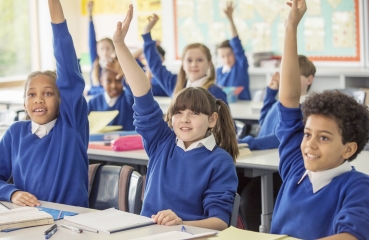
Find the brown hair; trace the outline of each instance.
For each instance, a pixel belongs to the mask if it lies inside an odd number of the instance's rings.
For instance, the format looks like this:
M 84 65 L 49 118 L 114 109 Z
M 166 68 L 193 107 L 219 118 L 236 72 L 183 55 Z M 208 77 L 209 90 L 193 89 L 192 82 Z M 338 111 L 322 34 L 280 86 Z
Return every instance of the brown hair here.
M 53 71 L 48 70 L 46 71 L 35 71 L 31 73 L 28 75 L 26 80 L 24 84 L 24 91 L 23 98 L 25 99 L 26 97 L 27 87 L 29 83 L 29 82 L 32 78 L 37 76 L 39 75 L 43 75 L 49 77 L 55 84 L 56 86 L 56 81 L 57 77 L 56 73 Z M 56 87 L 55 90 L 59 98 L 60 98 L 60 93 L 58 87 Z M 30 120 L 30 118 L 26 110 L 25 114 L 26 113 L 25 119 L 28 120 Z
M 173 95 L 177 94 L 180 91 L 184 88 L 185 88 L 186 78 L 186 74 L 184 70 L 183 69 L 183 64 L 186 53 L 188 50 L 197 48 L 199 49 L 205 54 L 210 66 L 210 72 L 207 80 L 202 87 L 206 89 L 208 89 L 211 85 L 215 84 L 215 71 L 214 66 L 212 62 L 211 54 L 209 48 L 204 45 L 200 43 L 195 43 L 187 45 L 183 51 L 181 59 L 182 61 L 181 67 L 179 73 L 177 77 L 177 81 L 174 90 Z
M 218 47 L 218 49 L 223 48 L 231 48 L 232 49 L 231 45 L 230 44 L 229 40 L 226 40 L 222 42 Z
M 93 85 L 96 86 L 101 85 L 100 78 L 101 71 L 99 63 L 99 56 L 97 56 L 92 65 L 92 72 L 91 77 Z M 104 38 L 99 41 L 96 43 L 100 43 L 104 41 L 107 41 L 113 48 L 115 51 L 115 47 L 113 42 L 112 39 L 108 38 Z
M 213 134 L 217 145 L 221 147 L 229 153 L 232 157 L 235 163 L 238 154 L 239 156 L 239 151 L 235 133 L 233 120 L 230 113 L 228 106 L 221 100 L 214 97 L 209 91 L 204 88 L 200 87 L 189 87 L 180 91 L 173 99 L 169 108 L 167 112 L 166 119 L 169 125 L 172 129 L 172 117 L 175 112 L 183 110 L 188 109 L 192 111 L 204 114 L 210 117 L 214 112 L 218 114 L 218 119 L 216 125 L 211 129 L 207 130 Z
M 314 78 L 316 71 L 316 69 L 314 65 L 306 56 L 302 55 L 298 55 L 299 66 L 300 70 L 300 75 L 302 75 L 308 78 L 308 77 L 312 75 Z M 307 89 L 308 92 L 310 90 L 311 84 L 310 84 Z

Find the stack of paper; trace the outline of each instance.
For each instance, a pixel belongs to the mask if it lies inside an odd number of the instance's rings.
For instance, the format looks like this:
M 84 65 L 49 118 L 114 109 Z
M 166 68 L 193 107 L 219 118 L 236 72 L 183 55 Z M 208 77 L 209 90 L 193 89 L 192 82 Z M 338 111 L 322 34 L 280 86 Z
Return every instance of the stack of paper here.
M 298 239 L 296 238 L 290 237 L 286 235 L 282 235 L 265 233 L 256 232 L 245 230 L 239 229 L 232 226 L 220 232 L 218 232 L 217 237 L 211 238 L 208 239 L 213 240 L 220 240 L 225 239 L 223 240 L 236 239 L 244 239 L 263 240 L 281 240 L 281 239 L 285 240 L 289 240 Z
M 109 123 L 117 116 L 119 112 L 118 110 L 113 110 L 115 111 L 91 111 L 88 117 L 90 130 L 90 134 L 107 132 L 114 131 L 121 129 L 122 129 L 122 126 L 108 126 Z

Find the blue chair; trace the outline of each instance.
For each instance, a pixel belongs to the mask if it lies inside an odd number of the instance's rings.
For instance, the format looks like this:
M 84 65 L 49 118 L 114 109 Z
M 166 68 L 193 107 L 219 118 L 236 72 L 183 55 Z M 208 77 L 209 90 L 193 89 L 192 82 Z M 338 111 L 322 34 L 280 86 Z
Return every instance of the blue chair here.
M 139 214 L 141 210 L 142 204 L 141 198 L 143 185 L 143 177 L 130 166 L 119 166 L 96 164 L 91 164 L 89 167 L 89 207 L 92 208 L 102 210 L 110 208 L 114 208 L 131 213 Z
M 238 218 L 240 222 L 241 221 L 242 221 L 240 217 L 239 219 L 239 209 L 241 197 L 240 196 L 238 193 L 236 193 L 233 204 L 232 213 L 230 218 L 230 222 L 229 226 L 231 226 L 240 228 L 245 229 L 243 222 L 242 224 L 238 223 Z M 240 226 L 241 225 L 243 226 Z

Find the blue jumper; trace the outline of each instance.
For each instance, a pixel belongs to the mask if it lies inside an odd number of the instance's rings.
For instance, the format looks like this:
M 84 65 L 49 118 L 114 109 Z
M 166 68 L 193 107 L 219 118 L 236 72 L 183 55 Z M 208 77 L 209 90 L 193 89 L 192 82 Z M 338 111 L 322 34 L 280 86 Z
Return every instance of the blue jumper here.
M 329 184 L 314 194 L 312 190 L 312 185 L 308 177 L 305 177 L 300 184 L 297 184 L 306 170 L 304 166 L 304 162 L 300 147 L 304 132 L 304 126 L 302 120 L 302 113 L 300 108 L 286 108 L 278 102 L 278 108 L 280 116 L 280 123 L 277 127 L 276 134 L 280 141 L 279 151 L 280 159 L 279 172 L 283 181 L 283 183 L 278 195 L 273 214 L 271 233 L 280 234 L 286 234 L 293 237 L 304 239 L 315 239 L 346 232 L 361 240 L 368 239 L 369 233 L 369 176 L 353 169 L 334 178 Z
M 119 114 L 108 124 L 111 125 L 119 125 L 123 126 L 123 131 L 131 131 L 135 129 L 133 125 L 133 111 L 132 107 L 134 102 L 132 93 L 128 87 L 123 90 L 122 94 L 118 97 L 117 102 L 111 107 L 108 106 L 105 99 L 104 92 L 97 95 L 88 102 L 88 114 L 92 111 L 107 111 L 118 110 Z
M 248 143 L 250 150 L 262 150 L 269 149 L 278 148 L 279 144 L 279 141 L 275 134 L 275 129 L 279 122 L 277 106 L 278 101 L 276 99 L 276 95 L 278 92 L 278 90 L 273 90 L 267 87 L 266 95 L 264 101 L 263 108 L 261 109 L 261 113 L 259 121 L 260 129 L 257 137 L 255 138 L 252 136 L 246 136 L 245 138 L 237 140 L 240 143 Z
M 235 56 L 235 63 L 232 67 L 229 72 L 222 73 L 222 67 L 217 68 L 216 73 L 217 85 L 227 87 L 231 86 L 242 86 L 244 87 L 243 91 L 239 94 L 238 98 L 241 100 L 251 100 L 251 96 L 249 90 L 249 79 L 248 70 L 249 64 L 240 40 L 238 36 L 236 36 L 229 41 L 233 52 Z
M 152 40 L 150 32 L 141 36 L 144 38 L 144 54 L 147 61 L 149 67 L 153 75 L 162 89 L 166 92 L 167 96 L 172 96 L 174 91 L 175 86 L 177 81 L 177 74 L 173 74 L 169 71 L 162 65 L 162 61 L 158 52 L 156 48 L 156 42 Z M 223 100 L 227 104 L 228 104 L 226 95 L 221 88 L 214 84 L 207 89 L 215 98 Z
M 84 207 L 88 207 L 88 158 L 87 153 L 89 130 L 87 115 L 87 103 L 82 95 L 85 83 L 80 73 L 74 46 L 65 21 L 59 24 L 52 24 L 54 52 L 57 66 L 57 77 L 56 84 L 60 92 L 61 103 L 59 115 L 55 125 L 46 137 L 40 138 L 31 132 L 31 121 L 23 121 L 15 122 L 7 131 L 0 141 L 0 201 L 10 201 L 12 193 L 18 190 L 29 192 L 34 195 L 40 200 Z M 14 184 L 6 183 L 12 175 Z
M 151 80 L 151 89 L 154 97 L 155 96 L 163 96 L 168 97 L 168 96 L 164 90 L 162 88 L 154 76 L 153 76 Z M 140 67 L 146 71 L 145 67 L 139 59 L 136 59 L 136 60 Z
M 134 124 L 138 133 L 143 137 L 144 147 L 149 157 L 149 161 L 146 180 L 145 195 L 141 215 L 150 217 L 162 210 L 170 209 L 185 221 L 200 220 L 212 217 L 216 217 L 229 224 L 234 198 L 238 183 L 235 167 L 232 157 L 223 149 L 217 146 L 211 152 L 203 146 L 186 152 L 181 148 L 176 145 L 176 136 L 174 132 L 163 119 L 161 110 L 158 104 L 153 98 L 151 90 L 147 94 L 141 97 L 135 97 L 134 110 Z
M 88 95 L 95 95 L 103 92 L 104 90 L 102 86 L 102 85 L 99 84 L 99 86 L 94 86 L 93 83 L 92 79 L 93 67 L 94 62 L 97 58 L 98 57 L 97 52 L 97 46 L 96 35 L 93 21 L 90 18 L 89 25 L 89 42 L 90 62 L 91 66 L 90 79 L 90 83 L 91 87 L 88 93 Z

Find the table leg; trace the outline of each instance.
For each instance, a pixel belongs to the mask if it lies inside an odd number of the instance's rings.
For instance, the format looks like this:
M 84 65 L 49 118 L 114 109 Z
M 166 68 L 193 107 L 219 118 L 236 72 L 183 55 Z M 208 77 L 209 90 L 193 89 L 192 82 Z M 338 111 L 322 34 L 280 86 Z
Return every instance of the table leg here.
M 273 209 L 273 174 L 272 172 L 261 176 L 261 191 L 262 205 L 261 224 L 259 228 L 259 232 L 268 233 L 270 232 Z

